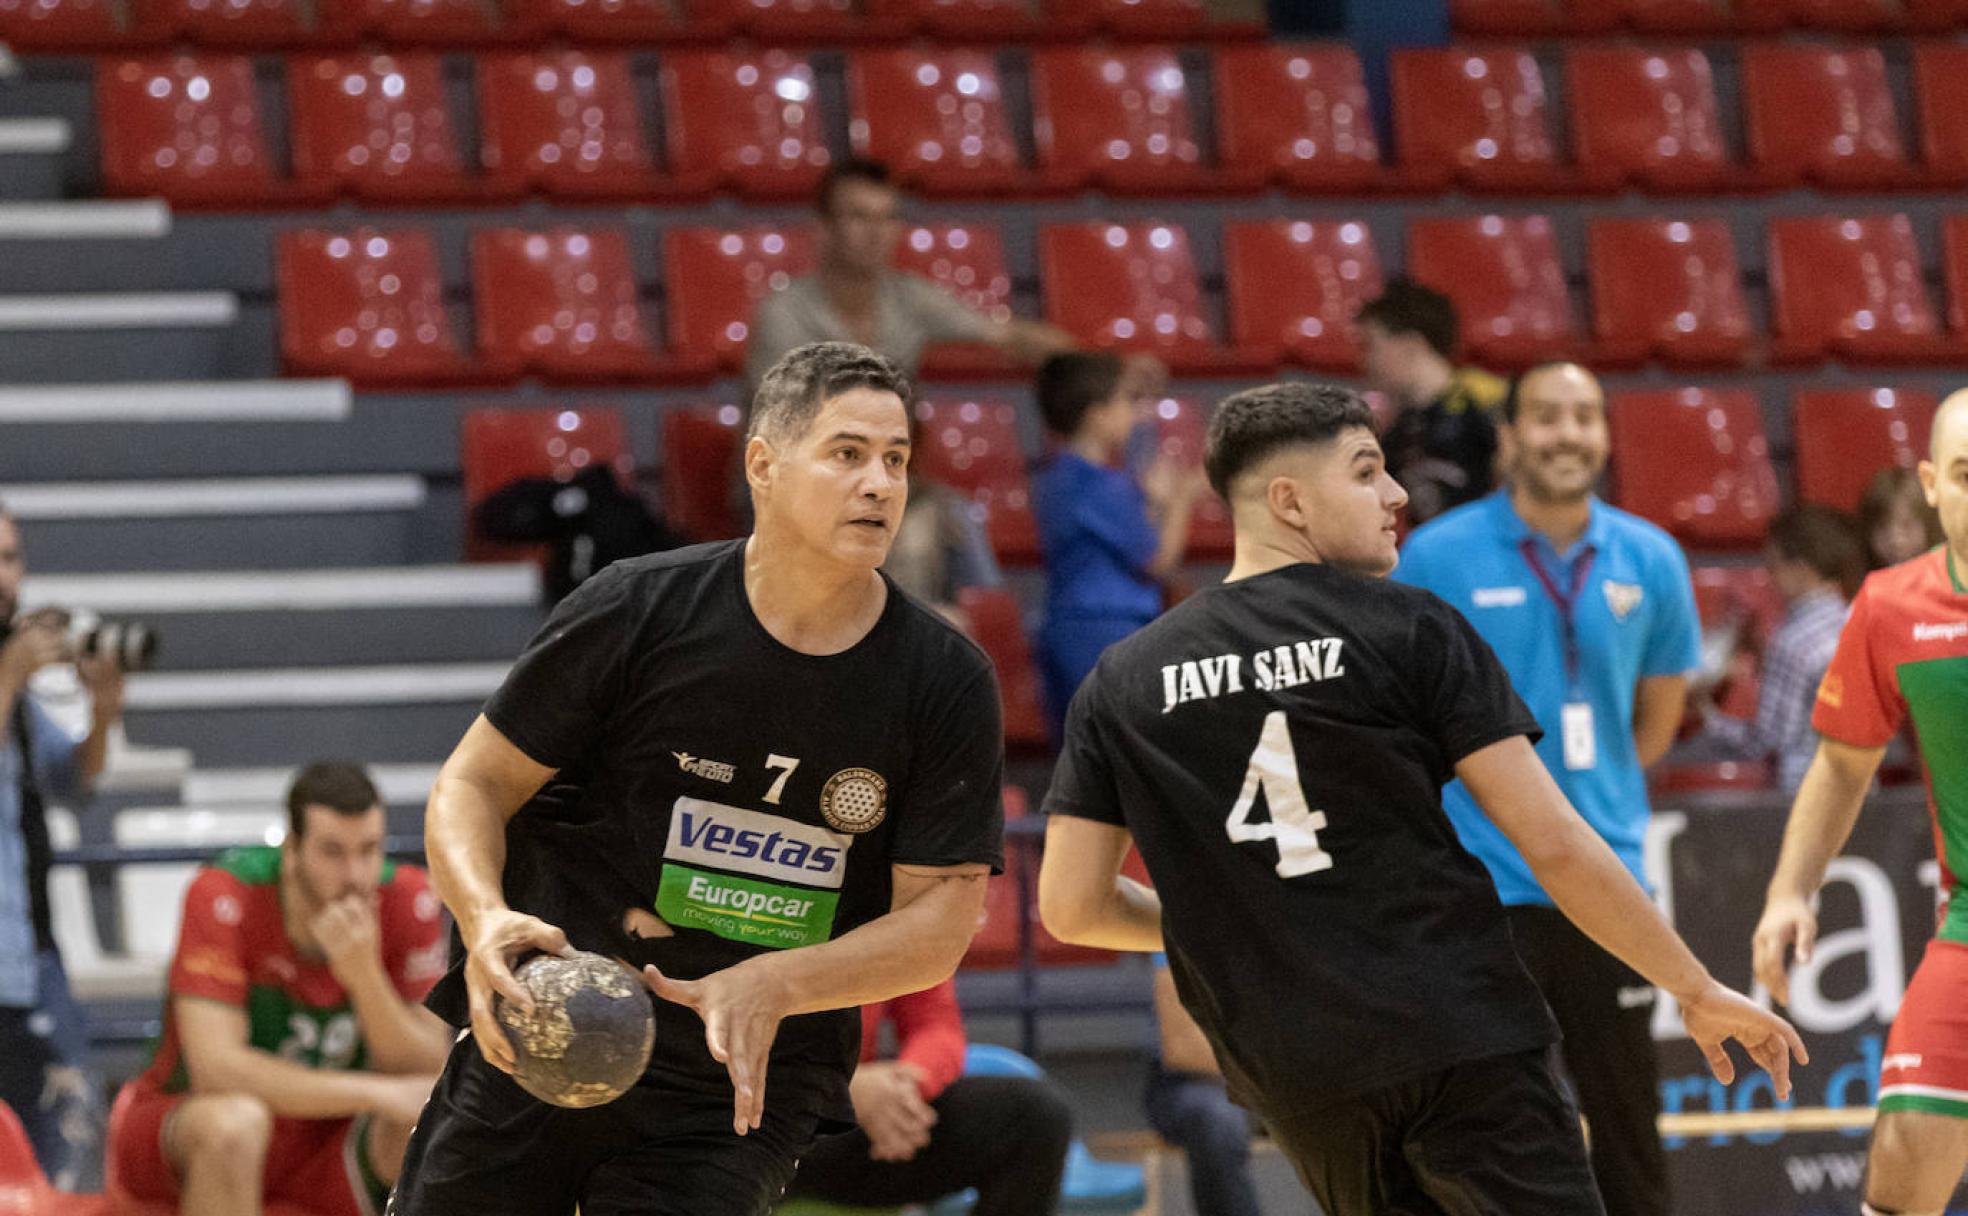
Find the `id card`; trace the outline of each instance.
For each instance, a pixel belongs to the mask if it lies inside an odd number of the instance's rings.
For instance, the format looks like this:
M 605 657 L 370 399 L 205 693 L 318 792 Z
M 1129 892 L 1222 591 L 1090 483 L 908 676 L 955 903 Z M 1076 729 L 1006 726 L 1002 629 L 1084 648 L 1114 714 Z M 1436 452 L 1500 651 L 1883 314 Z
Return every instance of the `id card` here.
M 1592 706 L 1583 702 L 1570 702 L 1564 705 L 1562 712 L 1562 728 L 1563 758 L 1566 769 L 1572 771 L 1590 770 L 1596 766 L 1596 742 Z

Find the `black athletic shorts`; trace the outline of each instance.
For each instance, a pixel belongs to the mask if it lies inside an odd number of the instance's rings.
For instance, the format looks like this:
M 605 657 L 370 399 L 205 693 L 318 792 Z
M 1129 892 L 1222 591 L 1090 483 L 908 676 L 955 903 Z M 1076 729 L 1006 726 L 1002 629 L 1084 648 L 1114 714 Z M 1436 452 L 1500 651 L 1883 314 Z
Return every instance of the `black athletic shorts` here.
M 763 1216 L 793 1178 L 798 1159 L 813 1139 L 820 1116 L 776 1106 L 744 1137 L 733 1132 L 733 1096 L 644 1081 L 612 1103 L 580 1111 L 539 1102 L 483 1058 L 470 1035 L 460 1038 L 414 1130 L 388 1216 L 572 1216 L 578 1203 L 581 1216 Z
M 1262 1112 L 1269 1130 L 1327 1216 L 1604 1216 L 1587 1158 L 1577 1111 L 1557 1082 L 1550 1048 L 1463 1063 L 1420 1079 L 1383 1088 L 1331 1106 L 1283 1116 Z

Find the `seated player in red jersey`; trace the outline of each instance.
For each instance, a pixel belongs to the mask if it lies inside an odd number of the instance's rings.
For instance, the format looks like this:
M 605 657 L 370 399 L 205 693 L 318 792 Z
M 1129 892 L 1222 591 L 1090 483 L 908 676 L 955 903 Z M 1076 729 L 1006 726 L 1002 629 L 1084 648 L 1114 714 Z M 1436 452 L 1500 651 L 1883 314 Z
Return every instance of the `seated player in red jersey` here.
M 177 1202 L 182 1212 L 211 1216 L 259 1213 L 264 1198 L 283 1198 L 324 1216 L 371 1216 L 382 1209 L 415 1121 L 450 1048 L 451 1032 L 418 1002 L 445 967 L 440 904 L 421 869 L 384 858 L 385 813 L 374 785 L 358 765 L 324 761 L 301 770 L 288 793 L 289 829 L 284 845 L 234 848 L 200 871 L 187 893 L 180 942 L 169 973 L 165 1028 L 150 1067 L 131 1083 L 135 1093 L 109 1145 L 112 1176 L 136 1198 Z
M 1779 861 L 1753 941 L 1756 975 L 1780 1001 L 1789 1002 L 1788 962 L 1809 963 L 1817 933 L 1815 897 L 1833 857 L 1843 848 L 1888 745 L 1911 718 L 1926 773 L 1944 898 L 1936 933 L 1912 978 L 1889 1035 L 1880 1074 L 1878 1112 L 1869 1152 L 1863 1210 L 1871 1216 L 1940 1216 L 1968 1165 L 1968 629 L 1968 389 L 1947 399 L 1933 420 L 1929 456 L 1917 469 L 1926 500 L 1939 514 L 1945 543 L 1906 562 L 1872 573 L 1861 587 L 1817 696 L 1812 721 L 1822 740 L 1795 798 Z

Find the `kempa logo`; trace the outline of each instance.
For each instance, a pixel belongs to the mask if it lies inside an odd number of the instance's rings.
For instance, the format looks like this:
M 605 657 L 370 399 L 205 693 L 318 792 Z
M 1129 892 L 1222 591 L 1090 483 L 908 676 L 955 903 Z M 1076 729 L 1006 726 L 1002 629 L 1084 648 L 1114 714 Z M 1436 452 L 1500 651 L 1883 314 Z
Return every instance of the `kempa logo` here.
M 682 771 L 689 774 L 722 783 L 729 784 L 735 778 L 735 766 L 728 764 L 692 756 L 686 752 L 673 752 Z
M 1914 624 L 1912 634 L 1914 641 L 1951 641 L 1968 637 L 1968 621 L 1937 624 L 1923 623 Z
M 684 796 L 674 803 L 664 859 L 752 874 L 769 879 L 838 890 L 842 885 L 851 837 L 780 817 Z

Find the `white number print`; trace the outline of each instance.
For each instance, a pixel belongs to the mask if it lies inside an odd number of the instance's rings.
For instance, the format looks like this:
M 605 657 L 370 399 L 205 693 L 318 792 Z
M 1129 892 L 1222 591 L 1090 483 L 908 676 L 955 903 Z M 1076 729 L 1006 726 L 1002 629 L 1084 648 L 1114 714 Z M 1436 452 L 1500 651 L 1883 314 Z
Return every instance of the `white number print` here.
M 784 787 L 801 762 L 798 758 L 792 758 L 770 753 L 765 767 L 775 770 L 782 770 L 764 796 L 764 802 L 774 805 L 779 805 Z
M 1252 754 L 1239 797 L 1230 812 L 1225 824 L 1228 836 L 1233 842 L 1272 841 L 1278 848 L 1277 875 L 1288 879 L 1332 868 L 1333 858 L 1318 844 L 1317 831 L 1328 825 L 1325 813 L 1308 808 L 1289 732 L 1285 711 L 1279 710 L 1266 715 L 1256 749 Z M 1264 794 L 1270 821 L 1253 823 L 1250 818 L 1260 788 Z

